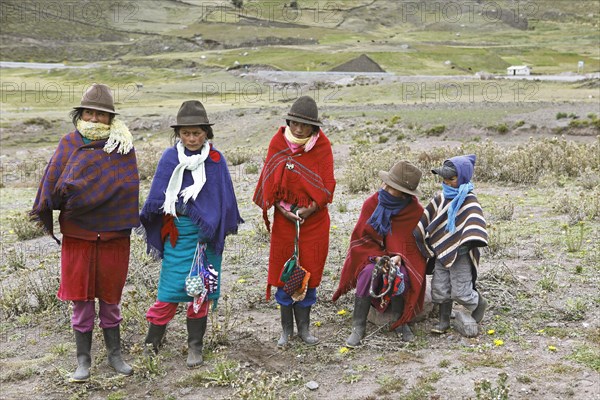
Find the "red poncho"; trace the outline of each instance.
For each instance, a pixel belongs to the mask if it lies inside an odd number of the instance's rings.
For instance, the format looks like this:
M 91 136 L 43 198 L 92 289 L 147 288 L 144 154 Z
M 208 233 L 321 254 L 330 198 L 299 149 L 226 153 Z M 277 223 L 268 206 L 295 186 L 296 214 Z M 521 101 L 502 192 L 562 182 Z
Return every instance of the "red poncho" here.
M 356 287 L 358 275 L 366 265 L 370 263 L 369 257 L 401 255 L 404 260 L 408 273 L 409 286 L 404 295 L 404 311 L 400 318 L 391 326 L 391 330 L 408 322 L 422 310 L 425 291 L 425 271 L 426 263 L 417 246 L 412 233 L 423 212 L 423 208 L 416 197 L 398 214 L 393 216 L 391 220 L 391 230 L 385 238 L 385 244 L 382 236 L 377 233 L 367 222 L 377 206 L 379 194 L 375 193 L 364 202 L 359 218 L 351 236 L 349 247 L 341 274 L 339 285 L 332 298 L 334 302 L 342 295 Z
M 330 142 L 323 132 L 319 131 L 319 137 L 312 149 L 306 153 L 303 147 L 294 152 L 289 147 L 284 137 L 285 127 L 281 127 L 271 140 L 264 166 L 255 190 L 253 201 L 263 209 L 263 217 L 267 227 L 270 231 L 270 224 L 267 214 L 268 209 L 276 202 L 281 200 L 299 207 L 308 207 L 314 200 L 319 208 L 314 214 L 307 218 L 300 228 L 300 265 L 310 272 L 309 288 L 319 287 L 328 251 L 330 222 L 327 204 L 332 202 L 335 186 L 333 156 Z M 275 208 L 271 239 L 267 288 L 267 299 L 270 299 L 270 286 L 282 287 L 284 283 L 279 280 L 284 263 L 292 256 L 296 231 L 294 223 L 289 220 Z

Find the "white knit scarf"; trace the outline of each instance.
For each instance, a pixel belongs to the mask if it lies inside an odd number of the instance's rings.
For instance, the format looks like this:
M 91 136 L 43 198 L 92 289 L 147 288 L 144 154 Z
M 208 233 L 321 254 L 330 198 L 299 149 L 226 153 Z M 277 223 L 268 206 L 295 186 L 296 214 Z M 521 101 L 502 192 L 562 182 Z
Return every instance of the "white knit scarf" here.
M 183 196 L 183 202 L 187 203 L 190 198 L 196 199 L 206 181 L 205 162 L 208 156 L 210 148 L 209 143 L 205 141 L 200 153 L 192 156 L 186 156 L 184 152 L 184 146 L 180 140 L 176 145 L 179 163 L 174 169 L 170 178 L 165 194 L 165 201 L 162 208 L 165 214 L 176 216 L 176 204 L 178 195 Z M 184 171 L 190 169 L 194 183 L 190 186 L 180 191 L 182 184 Z

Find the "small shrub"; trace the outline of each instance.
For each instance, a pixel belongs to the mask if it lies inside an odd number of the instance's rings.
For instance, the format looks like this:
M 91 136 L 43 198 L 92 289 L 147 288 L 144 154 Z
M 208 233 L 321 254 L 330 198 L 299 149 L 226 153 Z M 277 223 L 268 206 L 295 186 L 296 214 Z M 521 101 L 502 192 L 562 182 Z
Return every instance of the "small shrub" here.
M 563 228 L 564 230 L 566 246 L 567 246 L 567 251 L 571 253 L 578 252 L 581 250 L 588 229 L 583 221 L 580 221 L 574 226 L 565 225 Z
M 384 135 L 380 136 L 379 135 L 378 143 L 386 143 L 389 139 L 390 138 Z
M 446 126 L 444 125 L 436 125 L 426 130 L 425 133 L 428 136 L 439 136 L 446 131 Z
M 537 284 L 543 291 L 548 292 L 554 292 L 558 287 L 558 283 L 556 282 L 557 272 L 557 266 L 550 266 L 544 265 L 540 268 L 542 277 L 540 279 Z
M 394 115 L 390 120 L 388 124 L 389 127 L 393 127 L 394 126 L 401 121 L 401 117 L 398 115 Z
M 506 196 L 502 201 L 495 205 L 491 212 L 493 216 L 496 221 L 508 221 L 512 220 L 514 212 L 514 204 L 512 200 L 509 196 Z
M 594 370 L 597 372 L 600 372 L 600 351 L 596 348 L 584 345 L 574 350 L 567 358 Z
M 488 226 L 488 246 L 483 249 L 489 254 L 493 257 L 498 257 L 503 256 L 508 254 L 508 248 L 512 246 L 516 241 L 515 235 L 505 229 L 502 225 L 498 224 L 491 224 L 491 222 Z
M 574 119 L 570 121 L 568 125 L 569 128 L 584 128 L 588 126 L 589 126 L 590 122 L 587 120 L 580 120 Z
M 520 127 L 524 125 L 525 125 L 525 121 L 523 120 L 518 120 L 520 121 L 516 121 L 513 127 L 516 128 Z
M 24 271 L 20 274 L 10 283 L 4 284 L 0 289 L 0 311 L 7 317 L 16 317 L 30 313 L 37 313 L 52 309 L 64 307 L 68 307 L 68 303 L 60 301 L 56 295 L 59 285 L 59 274 L 53 267 L 50 271 L 46 266 L 33 271 Z M 27 288 L 27 296 L 23 295 L 24 288 Z
M 498 124 L 495 128 L 496 131 L 500 134 L 505 134 L 509 131 L 509 127 L 506 124 L 502 123 L 503 124 Z
M 253 153 L 249 148 L 245 147 L 236 147 L 236 148 L 226 151 L 225 157 L 229 163 L 234 166 L 242 164 L 252 159 Z
M 257 164 L 251 163 L 245 167 L 245 173 L 250 175 L 251 174 L 257 174 L 259 169 L 259 167 Z
M 41 117 L 33 117 L 35 118 L 30 118 L 24 121 L 23 124 L 26 125 L 35 125 L 40 126 L 46 129 L 48 129 L 52 128 L 52 123 L 49 121 Z
M 561 196 L 557 196 L 556 202 L 553 206 L 553 210 L 558 213 L 565 214 L 569 217 L 569 226 L 574 226 L 580 222 L 588 220 L 594 220 L 600 218 L 600 187 L 596 187 L 595 189 L 588 192 L 581 192 L 577 195 L 574 196 L 567 193 Z
M 579 298 L 574 299 L 568 298 L 566 305 L 567 307 L 565 311 L 565 319 L 569 321 L 579 321 L 585 318 L 586 311 L 589 307 L 583 299 Z
M 564 112 L 558 112 L 556 115 L 556 119 L 558 120 L 560 119 L 567 118 L 568 114 Z
M 41 224 L 30 220 L 29 214 L 26 212 L 22 212 L 16 216 L 11 217 L 9 221 L 10 227 L 20 241 L 28 240 L 43 236 L 45 235 L 45 231 Z
M 509 387 L 507 384 L 508 375 L 503 372 L 498 374 L 499 376 L 496 382 L 497 386 L 495 388 L 490 381 L 486 379 L 480 380 L 475 382 L 475 386 L 474 388 L 476 395 L 477 400 L 509 400 Z
M 5 260 L 6 260 L 4 268 L 9 270 L 16 271 L 21 269 L 25 269 L 26 265 L 25 255 L 23 251 L 19 251 L 14 248 L 10 248 L 5 255 Z

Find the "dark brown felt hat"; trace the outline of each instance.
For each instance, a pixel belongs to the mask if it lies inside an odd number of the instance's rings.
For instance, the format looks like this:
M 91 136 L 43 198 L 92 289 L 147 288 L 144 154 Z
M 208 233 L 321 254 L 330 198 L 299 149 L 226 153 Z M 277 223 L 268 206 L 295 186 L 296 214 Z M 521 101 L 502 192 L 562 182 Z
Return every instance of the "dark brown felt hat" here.
M 113 97 L 110 89 L 107 85 L 94 83 L 86 91 L 83 95 L 79 106 L 73 108 L 76 109 L 89 109 L 107 112 L 113 114 L 119 114 L 115 111 Z
M 300 96 L 293 104 L 285 119 L 290 121 L 294 121 L 312 125 L 321 127 L 325 125 L 319 120 L 318 115 L 318 110 L 317 105 L 314 99 L 309 96 Z
M 170 126 L 173 128 L 185 126 L 210 125 L 215 125 L 209 122 L 206 110 L 200 101 L 191 100 L 183 102 L 177 114 L 176 124 Z
M 392 187 L 398 190 L 411 195 L 420 196 L 421 194 L 417 187 L 420 181 L 422 173 L 416 166 L 408 161 L 400 161 L 391 168 L 389 172 L 379 171 L 379 176 L 382 181 Z

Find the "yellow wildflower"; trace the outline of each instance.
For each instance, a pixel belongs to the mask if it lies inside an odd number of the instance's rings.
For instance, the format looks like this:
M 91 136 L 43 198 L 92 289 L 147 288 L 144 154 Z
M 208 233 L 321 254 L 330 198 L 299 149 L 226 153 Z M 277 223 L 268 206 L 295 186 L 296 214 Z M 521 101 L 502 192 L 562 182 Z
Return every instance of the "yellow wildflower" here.
M 339 349 L 339 353 L 342 354 L 344 354 L 349 352 L 349 349 L 346 347 L 342 347 Z
M 548 348 L 548 350 L 553 352 L 557 351 L 557 348 L 555 346 L 551 345 L 549 345 Z
M 501 339 L 495 339 L 494 341 L 494 345 L 496 346 L 500 346 L 504 345 L 504 341 Z
M 339 315 L 341 315 L 341 316 L 346 314 L 348 312 L 344 309 L 340 310 L 336 313 Z
M 314 326 L 319 327 L 323 324 L 322 323 L 321 321 L 316 321 L 315 323 L 314 321 Z
M 241 278 L 237 280 L 238 281 L 236 282 L 241 284 L 246 283 L 246 280 L 243 278 Z
M 495 334 L 495 330 L 493 329 L 489 329 L 487 332 L 488 335 L 493 335 Z

